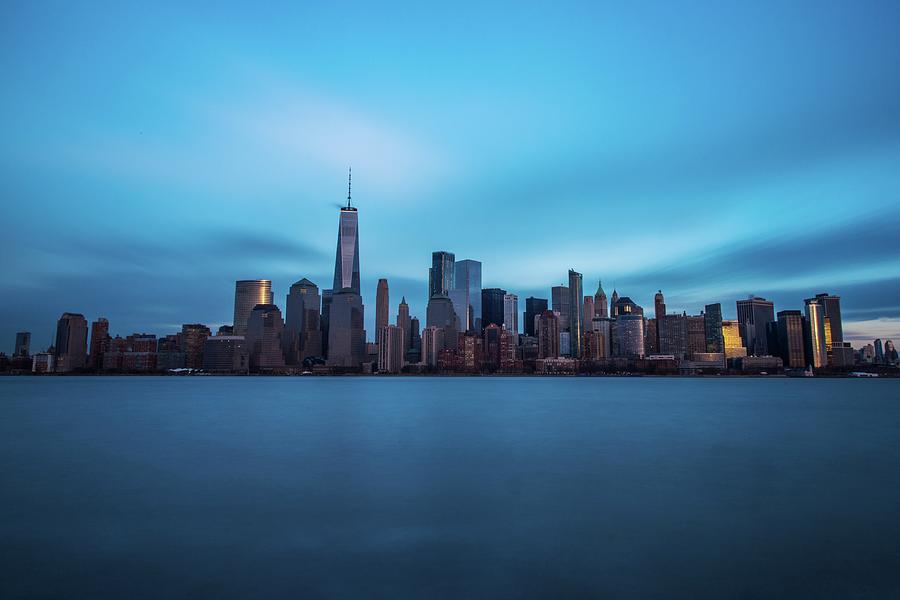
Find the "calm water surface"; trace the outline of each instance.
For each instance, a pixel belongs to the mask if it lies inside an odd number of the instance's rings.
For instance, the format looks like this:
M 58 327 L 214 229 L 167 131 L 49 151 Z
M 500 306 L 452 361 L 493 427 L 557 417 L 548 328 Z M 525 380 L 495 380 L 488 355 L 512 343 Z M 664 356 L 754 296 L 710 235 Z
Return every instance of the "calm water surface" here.
M 900 598 L 900 380 L 671 379 L 661 378 L 40 378 L 0 377 L 0 593 L 1 597 L 238 598 L 291 597 L 295 598 L 696 597 L 722 598 L 795 597 Z

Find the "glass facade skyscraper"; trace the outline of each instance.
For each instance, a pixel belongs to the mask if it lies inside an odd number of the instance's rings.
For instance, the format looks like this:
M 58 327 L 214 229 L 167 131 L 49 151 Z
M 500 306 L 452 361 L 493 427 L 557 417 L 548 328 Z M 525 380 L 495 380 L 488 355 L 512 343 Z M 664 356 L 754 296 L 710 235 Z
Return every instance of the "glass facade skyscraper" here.
M 768 323 L 775 321 L 774 303 L 758 296 L 744 300 L 740 300 L 736 302 L 738 320 L 740 324 L 745 347 L 750 355 L 761 356 L 769 354 L 766 330 Z
M 569 307 L 569 326 L 571 349 L 571 356 L 577 358 L 581 356 L 584 321 L 583 286 L 583 279 L 582 274 L 570 269 L 568 273 Z
M 432 253 L 432 265 L 429 271 L 429 298 L 436 295 L 449 296 L 450 290 L 455 289 L 455 254 L 444 251 L 437 251 Z
M 460 305 L 458 311 L 462 312 L 465 305 L 466 317 L 458 313 L 461 330 L 472 331 L 476 330 L 480 331 L 482 316 L 482 301 L 481 297 L 482 285 L 482 265 L 480 261 L 468 259 L 455 262 L 455 286 L 450 295 L 454 302 L 454 306 Z
M 233 319 L 234 335 L 246 335 L 248 322 L 252 309 L 259 304 L 273 304 L 272 284 L 270 280 L 260 279 L 236 281 L 235 288 L 234 314 Z

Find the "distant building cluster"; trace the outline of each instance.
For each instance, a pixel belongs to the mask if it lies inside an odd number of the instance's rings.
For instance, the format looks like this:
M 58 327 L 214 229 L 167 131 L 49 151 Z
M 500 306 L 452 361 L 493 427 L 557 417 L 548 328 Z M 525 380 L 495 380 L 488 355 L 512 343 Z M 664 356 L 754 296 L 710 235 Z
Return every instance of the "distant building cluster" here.
M 552 287 L 548 298 L 526 297 L 520 325 L 519 297 L 501 288 L 482 288 L 482 263 L 469 259 L 457 261 L 453 252 L 433 251 L 429 276 L 425 326 L 410 312 L 404 296 L 391 323 L 388 280 L 377 281 L 375 333 L 368 342 L 360 284 L 358 210 L 351 205 L 349 189 L 347 206 L 340 208 L 334 275 L 331 288 L 320 290 L 310 279 L 299 279 L 287 292 L 284 315 L 275 303 L 271 280 L 238 280 L 235 285 L 233 321 L 214 332 L 204 324 L 185 324 L 179 332 L 161 337 L 144 333 L 111 337 L 109 320 L 101 317 L 89 324 L 82 314 L 66 312 L 58 319 L 54 344 L 42 352 L 31 353 L 31 334 L 17 333 L 13 357 L 0 354 L 0 370 L 37 373 L 319 373 L 507 373 L 512 374 L 637 373 L 660 374 L 845 372 L 863 367 L 895 369 L 900 362 L 892 340 L 877 340 L 857 350 L 843 339 L 840 297 L 824 293 L 805 299 L 803 309 L 776 311 L 772 302 L 758 296 L 736 301 L 736 320 L 724 320 L 720 303 L 708 304 L 698 316 L 668 311 L 661 289 L 655 296 L 652 316 L 628 296 L 620 296 L 615 289 L 608 298 L 600 282 L 594 295 L 583 295 L 583 274 L 569 269 L 566 284 Z

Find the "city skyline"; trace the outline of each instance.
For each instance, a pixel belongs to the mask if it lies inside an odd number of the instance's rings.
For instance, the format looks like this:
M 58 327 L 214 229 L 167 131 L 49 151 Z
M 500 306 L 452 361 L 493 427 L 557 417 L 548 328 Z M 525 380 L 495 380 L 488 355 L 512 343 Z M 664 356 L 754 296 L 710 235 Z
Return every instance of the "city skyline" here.
M 864 11 L 839 3 L 822 10 L 776 2 L 734 8 L 709 2 L 686 7 L 661 3 L 645 12 L 639 7 L 569 4 L 552 8 L 459 7 L 436 14 L 407 7 L 402 20 L 370 7 L 277 8 L 271 16 L 248 16 L 225 7 L 213 18 L 199 12 L 112 6 L 100 21 L 75 7 L 5 6 L 3 23 L 10 45 L 3 62 L 16 84 L 2 100 L 5 234 L 6 275 L 0 285 L 0 348 L 10 353 L 16 331 L 31 331 L 33 347 L 46 346 L 55 333 L 54 318 L 67 311 L 108 318 L 115 331 L 167 333 L 186 323 L 230 323 L 235 279 L 268 279 L 281 310 L 291 285 L 303 277 L 327 289 L 334 245 L 332 215 L 343 196 L 347 165 L 356 170 L 361 214 L 360 271 L 368 337 L 373 338 L 377 280 L 387 278 L 394 298 L 406 296 L 412 316 L 426 317 L 428 259 L 438 249 L 483 263 L 482 283 L 519 297 L 547 297 L 571 267 L 583 275 L 586 295 L 598 280 L 647 308 L 661 287 L 672 309 L 697 314 L 708 302 L 721 302 L 725 319 L 734 318 L 734 301 L 756 294 L 774 302 L 776 311 L 802 308 L 802 299 L 824 290 L 843 297 L 844 340 L 900 339 L 900 208 L 900 52 L 900 7 L 884 3 Z

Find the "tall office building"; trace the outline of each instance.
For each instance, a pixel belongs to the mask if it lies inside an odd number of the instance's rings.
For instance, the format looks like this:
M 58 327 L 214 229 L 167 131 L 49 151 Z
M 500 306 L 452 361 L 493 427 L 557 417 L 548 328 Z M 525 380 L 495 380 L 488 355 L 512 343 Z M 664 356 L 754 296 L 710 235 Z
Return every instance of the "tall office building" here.
M 591 321 L 596 315 L 594 304 L 594 297 L 591 295 L 586 295 L 583 300 L 583 332 L 591 331 Z
M 455 254 L 444 251 L 436 251 L 432 253 L 432 265 L 429 271 L 429 296 L 441 295 L 445 296 L 449 296 L 450 290 L 455 289 Z
M 599 334 L 600 338 L 594 337 L 593 344 L 598 347 L 603 359 L 612 356 L 612 348 L 611 346 L 614 320 L 607 317 L 601 317 L 597 316 L 592 319 L 591 324 L 591 331 Z
M 411 347 L 411 321 L 409 312 L 409 308 L 404 295 L 398 307 L 398 313 L 396 319 L 396 325 L 400 327 L 403 331 L 403 340 L 404 352 Z
M 740 323 L 736 320 L 723 320 L 722 325 L 722 332 L 725 356 L 726 358 L 734 358 L 746 356 L 747 352 L 743 340 Z
M 569 301 L 570 316 L 569 317 L 569 326 L 571 350 L 571 355 L 576 358 L 581 357 L 583 338 L 584 316 L 583 312 L 584 308 L 583 301 L 583 275 L 569 268 L 568 275 Z
M 594 296 L 594 302 L 595 316 L 603 318 L 609 318 L 609 308 L 606 294 L 602 287 L 602 281 L 598 280 L 598 288 Z
M 778 343 L 781 357 L 785 368 L 801 369 L 806 366 L 804 332 L 804 320 L 802 314 L 799 310 L 784 310 L 777 313 L 777 321 Z
M 704 354 L 707 352 L 706 347 L 705 315 L 691 315 L 686 317 L 687 333 L 687 355 L 690 359 L 695 354 Z
M 610 299 L 609 317 L 614 318 L 617 316 L 615 310 L 616 304 L 619 300 L 619 296 L 616 289 L 614 289 L 613 293 Z
M 524 326 L 524 333 L 528 336 L 536 336 L 536 332 L 535 319 L 542 313 L 548 309 L 548 303 L 547 299 L 528 297 L 525 301 Z
M 515 294 L 504 294 L 504 315 L 503 324 L 506 329 L 507 330 L 515 334 L 519 334 L 518 317 L 518 296 Z
M 421 348 L 420 321 L 416 316 L 409 319 L 410 327 L 410 336 L 409 349 L 420 351 Z
M 384 325 L 379 336 L 380 341 L 378 349 L 378 371 L 386 373 L 399 373 L 403 367 L 405 354 L 404 343 L 404 334 L 402 328 L 395 325 Z
M 483 364 L 489 370 L 495 370 L 499 368 L 501 355 L 501 340 L 503 331 L 502 327 L 492 323 L 485 327 L 483 337 Z
M 427 306 L 426 321 L 427 328 L 437 327 L 443 330 L 444 349 L 456 349 L 459 328 L 457 316 L 450 299 L 447 296 L 435 295 L 430 298 Z
M 422 330 L 422 345 L 421 360 L 422 364 L 432 368 L 437 366 L 439 356 L 444 347 L 445 342 L 444 337 L 444 328 L 435 326 L 431 326 Z
M 722 312 L 720 303 L 705 305 L 704 318 L 706 352 L 713 353 L 724 353 L 724 342 L 722 330 Z
M 17 332 L 14 351 L 14 357 L 26 357 L 30 356 L 30 348 L 31 332 Z
M 749 299 L 736 301 L 737 319 L 740 324 L 745 347 L 750 355 L 761 356 L 768 354 L 766 327 L 768 323 L 775 321 L 774 306 L 773 302 L 757 297 L 750 297 Z
M 317 285 L 304 277 L 290 287 L 286 300 L 285 327 L 283 337 L 286 364 L 293 365 L 299 365 L 308 357 L 323 357 L 322 338 L 322 329 L 320 311 L 320 298 Z
M 86 367 L 87 359 L 87 322 L 82 314 L 65 312 L 58 321 L 55 342 L 55 372 L 69 372 Z
M 568 286 L 559 285 L 551 287 L 551 309 L 559 314 L 560 321 L 559 325 L 561 331 L 568 331 L 570 319 L 570 295 Z
M 658 326 L 657 333 L 657 348 L 662 348 L 662 341 L 660 337 L 660 330 L 659 325 L 661 325 L 664 317 L 666 316 L 666 306 L 663 293 L 660 289 L 654 296 L 654 315 L 657 321 Z
M 458 302 L 465 305 L 465 322 L 460 314 L 460 327 L 466 326 L 466 331 L 481 331 L 482 310 L 481 298 L 482 284 L 482 262 L 467 259 L 455 262 L 455 294 L 450 294 L 453 299 L 455 295 L 454 304 Z
M 327 358 L 328 352 L 329 327 L 330 319 L 330 309 L 333 296 L 333 290 L 329 289 L 322 289 L 322 296 L 321 328 L 322 350 L 322 356 Z
M 387 279 L 382 278 L 378 280 L 376 295 L 376 313 L 375 317 L 376 337 L 376 344 L 380 344 L 383 330 L 389 323 L 389 292 Z M 407 348 L 403 348 L 404 353 Z
M 183 324 L 181 333 L 179 335 L 179 343 L 181 351 L 185 353 L 185 366 L 188 368 L 201 369 L 203 364 L 203 350 L 206 339 L 211 336 L 211 330 L 206 326 L 202 324 Z
M 272 304 L 274 300 L 270 280 L 260 279 L 256 280 L 242 280 L 236 281 L 235 290 L 234 313 L 233 320 L 234 334 L 241 336 L 246 334 L 248 322 L 251 312 L 256 305 L 263 304 Z
M 807 365 L 817 368 L 827 367 L 827 354 L 825 334 L 825 318 L 824 305 L 816 298 L 805 299 L 806 322 L 805 339 Z
M 840 343 L 844 341 L 843 339 L 842 322 L 840 304 L 840 296 L 833 295 L 825 293 L 816 294 L 816 299 L 823 305 L 825 317 L 828 321 L 830 326 L 830 340 L 832 344 Z
M 482 291 L 482 326 L 486 327 L 491 324 L 502 326 L 504 317 L 504 298 L 507 294 L 506 290 L 498 288 L 484 288 Z
M 91 336 L 89 350 L 88 365 L 93 369 L 100 369 L 102 366 L 103 355 L 108 351 L 110 338 L 109 333 L 109 323 L 106 318 L 101 317 L 91 323 Z
M 657 350 L 660 354 L 670 354 L 679 359 L 685 359 L 689 353 L 688 326 L 687 315 L 670 314 L 661 316 L 656 319 L 658 343 Z
M 350 184 L 348 180 L 348 189 L 347 206 L 340 209 L 337 247 L 336 252 L 334 278 L 328 316 L 328 344 L 326 364 L 333 367 L 356 368 L 360 367 L 366 356 L 366 342 L 364 324 L 364 305 L 361 297 L 360 286 L 358 211 L 351 204 Z
M 642 314 L 626 313 L 617 315 L 614 324 L 614 336 L 619 356 L 631 358 L 641 358 L 645 355 L 644 332 L 644 319 Z
M 251 312 L 247 326 L 246 344 L 250 360 L 249 365 L 252 370 L 262 370 L 285 367 L 282 344 L 282 337 L 284 325 L 280 309 L 272 304 L 258 304 Z
M 884 352 L 882 340 L 879 338 L 874 340 L 874 358 L 875 364 L 884 364 Z
M 561 352 L 560 345 L 560 319 L 557 311 L 545 310 L 537 318 L 538 356 L 540 358 L 558 358 Z

